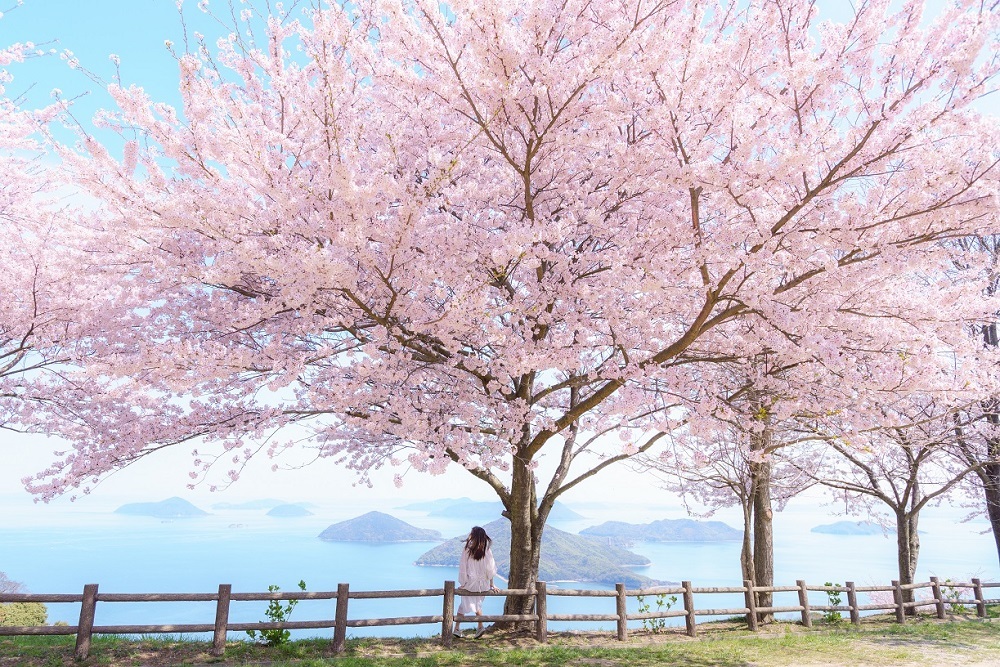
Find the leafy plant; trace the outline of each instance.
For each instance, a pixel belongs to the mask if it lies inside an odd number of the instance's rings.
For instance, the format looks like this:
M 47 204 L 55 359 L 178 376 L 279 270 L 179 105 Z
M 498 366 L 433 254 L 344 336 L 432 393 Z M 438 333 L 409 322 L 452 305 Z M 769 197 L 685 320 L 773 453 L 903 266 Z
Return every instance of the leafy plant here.
M 826 592 L 829 606 L 839 606 L 842 601 L 841 591 L 827 590 Z M 839 611 L 829 610 L 823 616 L 823 620 L 828 623 L 838 623 L 842 621 L 842 617 Z M 841 587 L 840 583 L 825 582 L 823 586 L 832 587 Z
M 35 602 L 0 603 L 0 626 L 30 626 L 45 625 L 47 618 L 47 608 L 44 604 Z M 0 572 L 0 593 L 24 593 L 28 591 L 23 583 L 11 580 L 4 572 Z
M 666 593 L 656 594 L 655 602 L 656 606 L 655 612 L 659 612 L 668 611 L 677 601 L 677 597 L 674 595 L 667 597 Z M 641 619 L 641 620 L 643 628 L 657 634 L 664 630 L 666 626 L 666 619 L 662 618 Z M 651 603 L 647 602 L 645 596 L 639 595 L 637 597 L 639 613 L 648 613 L 651 609 Z
M 32 626 L 45 625 L 47 618 L 47 609 L 44 604 L 35 602 L 21 602 L 17 603 L 10 603 L 0 604 L 0 626 Z
M 941 584 L 941 595 L 946 604 L 950 605 L 952 613 L 964 613 L 970 609 L 964 604 L 966 592 L 964 588 L 955 585 L 955 583 L 949 577 Z
M 261 631 L 250 630 L 246 631 L 251 639 L 263 642 L 270 646 L 277 646 L 288 643 L 290 639 L 290 631 L 286 629 L 270 629 Z M 278 623 L 287 621 L 292 611 L 298 603 L 298 600 L 290 600 L 284 605 L 278 600 L 271 600 L 265 612 L 268 621 Z M 281 589 L 276 585 L 268 585 L 268 592 L 277 592 Z M 303 591 L 307 590 L 304 580 L 300 580 L 297 586 Z

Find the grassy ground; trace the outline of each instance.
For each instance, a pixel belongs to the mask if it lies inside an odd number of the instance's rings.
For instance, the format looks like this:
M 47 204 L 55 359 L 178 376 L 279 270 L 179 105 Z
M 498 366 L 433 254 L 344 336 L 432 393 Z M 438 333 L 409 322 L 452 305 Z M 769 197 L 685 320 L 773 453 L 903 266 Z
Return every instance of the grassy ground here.
M 0 667 L 170 667 L 184 665 L 295 667 L 477 667 L 486 665 L 615 667 L 620 666 L 683 665 L 691 667 L 791 667 L 827 665 L 842 667 L 866 667 L 960 665 L 1000 665 L 1000 621 L 967 619 L 941 620 L 924 618 L 901 625 L 885 620 L 867 620 L 859 630 L 847 624 L 816 624 L 812 631 L 792 623 L 778 623 L 754 635 L 734 621 L 699 625 L 699 637 L 692 640 L 673 628 L 661 633 L 631 632 L 628 642 L 617 642 L 612 634 L 554 633 L 546 645 L 540 645 L 525 634 L 493 632 L 478 640 L 468 638 L 455 641 L 451 650 L 444 650 L 435 639 L 351 639 L 343 656 L 332 655 L 329 640 L 305 640 L 278 647 L 268 647 L 246 642 L 229 642 L 224 659 L 214 658 L 208 654 L 209 644 L 174 638 L 127 639 L 116 637 L 95 637 L 89 658 L 79 663 L 72 658 L 74 637 L 0 637 Z

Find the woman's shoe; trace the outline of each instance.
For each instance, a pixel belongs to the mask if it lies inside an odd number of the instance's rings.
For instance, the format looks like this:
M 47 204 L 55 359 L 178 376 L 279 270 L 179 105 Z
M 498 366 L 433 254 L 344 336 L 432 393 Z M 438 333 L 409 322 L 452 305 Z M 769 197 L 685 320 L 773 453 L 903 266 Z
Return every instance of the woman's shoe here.
M 478 639 L 479 638 L 486 632 L 486 627 L 479 629 L 476 632 L 474 637 Z
M 452 633 L 454 637 L 461 638 L 464 636 L 458 631 L 453 630 Z

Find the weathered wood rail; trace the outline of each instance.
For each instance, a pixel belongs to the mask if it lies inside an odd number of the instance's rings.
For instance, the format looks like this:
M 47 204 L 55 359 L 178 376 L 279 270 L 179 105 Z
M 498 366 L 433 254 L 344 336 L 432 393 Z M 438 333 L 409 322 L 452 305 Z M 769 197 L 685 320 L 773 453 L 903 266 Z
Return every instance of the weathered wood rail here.
M 986 618 L 986 606 L 1000 604 L 1000 598 L 985 598 L 985 589 L 1000 588 L 1000 582 L 983 582 L 974 577 L 970 582 L 941 582 L 934 576 L 927 582 L 902 585 L 896 580 L 888 586 L 856 586 L 854 582 L 833 586 L 808 585 L 801 579 L 793 586 L 754 586 L 748 581 L 737 587 L 695 587 L 687 580 L 679 586 L 627 590 L 624 584 L 617 584 L 614 590 L 550 589 L 545 582 L 538 582 L 534 589 L 508 589 L 472 594 L 490 596 L 526 596 L 534 598 L 534 613 L 517 615 L 456 616 L 454 595 L 471 594 L 446 581 L 441 589 L 374 591 L 351 591 L 348 584 L 340 583 L 336 591 L 306 592 L 268 592 L 234 593 L 229 583 L 220 585 L 217 593 L 99 593 L 97 584 L 86 584 L 82 594 L 0 594 L 0 602 L 79 603 L 81 607 L 78 625 L 0 627 L 0 636 L 23 635 L 76 635 L 75 658 L 85 659 L 89 654 L 93 634 L 213 633 L 212 655 L 223 655 L 228 631 L 333 629 L 333 649 L 343 652 L 348 628 L 430 624 L 441 624 L 441 643 L 451 647 L 453 635 L 450 629 L 455 621 L 522 622 L 533 624 L 537 641 L 546 642 L 549 621 L 615 621 L 618 640 L 625 641 L 628 636 L 628 622 L 683 617 L 687 635 L 697 636 L 697 616 L 745 616 L 749 630 L 756 631 L 761 613 L 799 613 L 803 625 L 811 627 L 814 612 L 847 612 L 854 626 L 861 623 L 861 611 L 894 611 L 897 623 L 905 623 L 908 609 L 934 607 L 937 617 L 945 619 L 948 606 L 975 607 L 978 618 Z M 156 625 L 94 625 L 97 602 L 216 602 L 215 623 Z M 335 602 L 333 618 L 327 620 L 241 623 L 228 621 L 231 602 L 272 600 L 327 600 Z M 351 619 L 348 615 L 349 600 L 418 598 L 441 597 L 441 613 L 421 616 Z M 615 598 L 615 613 L 571 614 L 551 614 L 546 611 L 549 596 Z M 680 596 L 683 608 L 628 614 L 627 597 Z M 696 608 L 694 595 L 743 594 L 745 606 L 730 608 Z M 757 607 L 755 593 L 797 593 L 798 605 Z M 808 593 L 847 594 L 848 605 L 811 604 Z M 858 593 L 892 593 L 892 603 L 858 604 Z M 904 603 L 903 590 L 929 589 L 931 597 Z M 962 599 L 962 591 L 972 595 Z

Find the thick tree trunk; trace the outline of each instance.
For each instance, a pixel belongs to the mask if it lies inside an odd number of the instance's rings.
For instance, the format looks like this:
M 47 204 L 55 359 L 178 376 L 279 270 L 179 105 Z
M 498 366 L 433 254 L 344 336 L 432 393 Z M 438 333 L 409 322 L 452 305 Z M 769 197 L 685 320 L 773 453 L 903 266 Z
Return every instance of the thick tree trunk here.
M 990 522 L 997 549 L 998 559 L 1000 559 L 1000 439 L 988 436 L 985 466 L 978 474 L 983 484 L 988 517 Z M 994 429 L 1000 428 L 1000 410 L 996 397 L 983 402 L 985 417 L 988 424 Z M 983 326 L 984 343 L 988 347 L 997 347 L 1000 343 L 996 322 Z
M 754 482 L 753 509 L 753 565 L 755 576 L 754 582 L 756 586 L 773 586 L 774 569 L 773 548 L 773 512 L 771 504 L 771 463 L 765 460 L 751 462 L 750 467 Z M 768 607 L 772 606 L 773 594 L 760 591 L 757 595 L 757 606 Z M 761 613 L 758 618 L 759 622 L 765 623 L 773 621 L 773 613 Z
M 904 585 L 913 584 L 918 560 L 920 546 L 918 528 L 918 512 L 897 511 L 896 518 L 897 548 L 899 582 Z M 902 594 L 904 604 L 915 601 L 914 591 L 910 589 L 903 589 Z M 916 615 L 916 608 L 906 609 L 906 615 Z
M 771 507 L 771 462 L 766 454 L 758 454 L 750 463 L 750 475 L 753 494 L 750 500 L 753 511 L 753 566 L 755 577 L 753 581 L 755 586 L 774 586 L 774 513 Z M 750 434 L 750 448 L 752 452 L 766 452 L 770 446 L 771 432 L 768 427 L 759 433 Z M 757 607 L 771 607 L 774 598 L 771 593 L 757 593 Z M 764 612 L 758 615 L 758 623 L 769 623 L 774 620 L 774 614 Z
M 510 502 L 508 509 L 511 526 L 510 570 L 507 588 L 512 589 L 533 589 L 536 583 L 539 565 L 541 544 L 545 518 L 539 515 L 534 476 L 528 462 L 514 456 L 512 475 Z M 507 598 L 504 609 L 504 614 L 528 614 L 533 612 L 533 596 L 512 596 Z
M 983 469 L 980 475 L 983 486 L 987 510 L 987 514 L 993 533 L 997 550 L 998 559 L 1000 559 L 1000 463 L 988 463 Z M 991 452 L 1000 446 L 996 441 L 991 441 L 990 446 Z

